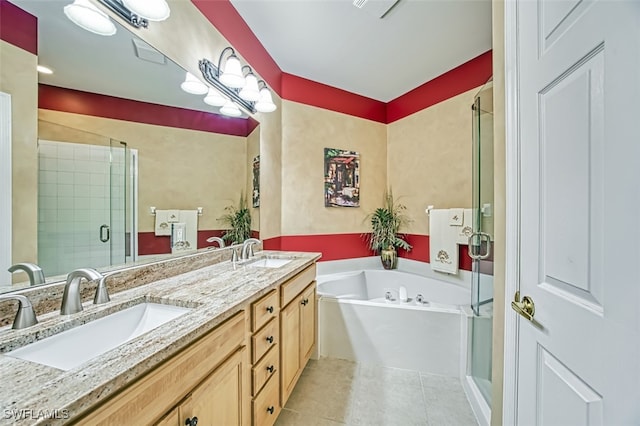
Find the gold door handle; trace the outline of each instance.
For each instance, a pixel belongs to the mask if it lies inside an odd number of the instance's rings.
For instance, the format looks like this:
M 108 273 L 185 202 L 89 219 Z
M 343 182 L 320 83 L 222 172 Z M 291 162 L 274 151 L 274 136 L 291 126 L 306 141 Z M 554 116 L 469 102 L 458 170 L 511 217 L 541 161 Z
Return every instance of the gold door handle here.
M 535 305 L 533 300 L 528 296 L 524 296 L 520 302 L 520 293 L 518 290 L 515 294 L 514 301 L 511 302 L 511 306 L 513 310 L 530 321 L 532 321 L 535 314 Z

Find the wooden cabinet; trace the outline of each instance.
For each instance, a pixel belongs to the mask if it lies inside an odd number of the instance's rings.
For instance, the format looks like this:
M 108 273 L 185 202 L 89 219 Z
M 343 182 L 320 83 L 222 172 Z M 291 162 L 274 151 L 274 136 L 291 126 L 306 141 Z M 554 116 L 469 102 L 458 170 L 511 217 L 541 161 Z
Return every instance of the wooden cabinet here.
M 315 264 L 311 267 L 304 271 L 287 283 L 283 284 L 283 300 L 289 300 L 288 304 L 282 308 L 280 316 L 281 372 L 281 404 L 284 406 L 297 382 L 312 353 L 316 340 L 316 310 L 315 287 Z M 295 295 L 290 290 L 286 299 L 284 294 L 285 288 L 295 289 L 299 292 Z M 307 279 L 306 286 L 300 285 Z M 309 273 L 312 268 L 313 274 Z
M 251 345 L 252 349 L 252 395 L 253 425 L 258 426 L 270 426 L 274 424 L 281 410 L 279 394 L 280 370 L 279 365 L 279 342 L 280 338 L 278 289 L 275 289 L 251 305 L 252 325 Z
M 245 394 L 245 382 L 243 369 L 248 367 L 244 361 L 246 348 L 244 347 L 237 351 L 225 361 L 199 385 L 177 406 L 158 422 L 155 426 L 216 425 L 239 425 L 248 424 L 248 419 L 242 401 L 246 401 Z
M 143 424 L 173 425 L 175 419 L 182 425 L 206 404 L 217 407 L 216 424 L 218 416 L 238 420 L 227 424 L 248 425 L 250 422 L 250 362 L 246 345 L 246 324 L 245 313 L 241 311 L 187 348 L 135 382 L 80 419 L 77 423 L 86 425 Z M 206 425 L 206 421 L 200 421 L 199 425 Z M 205 418 L 211 414 L 203 411 Z

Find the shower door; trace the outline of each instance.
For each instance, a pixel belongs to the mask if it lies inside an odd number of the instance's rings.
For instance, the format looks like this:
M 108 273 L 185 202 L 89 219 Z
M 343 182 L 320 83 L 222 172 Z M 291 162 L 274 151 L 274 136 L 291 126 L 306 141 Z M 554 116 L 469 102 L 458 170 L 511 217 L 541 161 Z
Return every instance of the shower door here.
M 472 107 L 473 127 L 473 209 L 473 234 L 470 240 L 469 253 L 473 259 L 471 308 L 473 312 L 470 333 L 469 374 L 489 406 L 491 406 L 492 343 L 493 305 L 493 262 L 492 258 L 493 222 L 493 91 L 492 82 L 488 82 L 476 96 Z

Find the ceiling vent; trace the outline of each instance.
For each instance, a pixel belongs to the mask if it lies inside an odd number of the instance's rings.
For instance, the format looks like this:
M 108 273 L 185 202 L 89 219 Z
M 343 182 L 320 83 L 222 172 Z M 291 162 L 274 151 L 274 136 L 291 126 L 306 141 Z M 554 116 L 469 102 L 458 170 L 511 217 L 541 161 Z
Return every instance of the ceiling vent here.
M 132 40 L 136 56 L 141 59 L 146 61 L 163 65 L 166 64 L 166 57 L 148 44 L 141 40 L 134 37 Z
M 353 5 L 358 8 L 363 10 L 376 17 L 381 19 L 394 7 L 399 0 L 353 0 Z

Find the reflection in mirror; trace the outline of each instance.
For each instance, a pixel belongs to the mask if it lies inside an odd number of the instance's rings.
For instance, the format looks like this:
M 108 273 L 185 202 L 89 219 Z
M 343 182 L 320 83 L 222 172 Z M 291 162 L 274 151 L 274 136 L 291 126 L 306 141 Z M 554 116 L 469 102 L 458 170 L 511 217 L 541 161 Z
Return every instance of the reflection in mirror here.
M 38 17 L 38 62 L 53 69 L 53 75 L 38 75 L 38 158 L 34 168 L 38 168 L 38 242 L 24 241 L 36 247 L 33 257 L 42 266 L 48 282 L 61 279 L 72 269 L 83 267 L 112 269 L 124 263 L 139 262 L 184 254 L 216 244 L 205 241 L 210 237 L 222 235 L 222 225 L 217 219 L 224 214 L 224 207 L 236 203 L 241 193 L 252 193 L 254 159 L 259 156 L 259 130 L 254 119 L 225 117 L 211 113 L 216 109 L 205 104 L 201 98 L 179 90 L 186 72 L 118 24 L 116 36 L 103 37 L 88 33 L 67 20 L 62 9 L 69 1 L 12 0 L 17 6 Z M 17 285 L 0 287 L 0 291 L 28 285 L 26 273 L 14 273 Z M 259 231 L 258 208 L 252 208 L 252 229 L 256 236 Z M 155 207 L 160 216 L 150 214 L 150 207 Z M 171 221 L 165 214 L 178 213 Z M 32 260 L 14 258 L 14 263 Z M 202 207 L 202 216 L 197 215 L 197 207 Z

